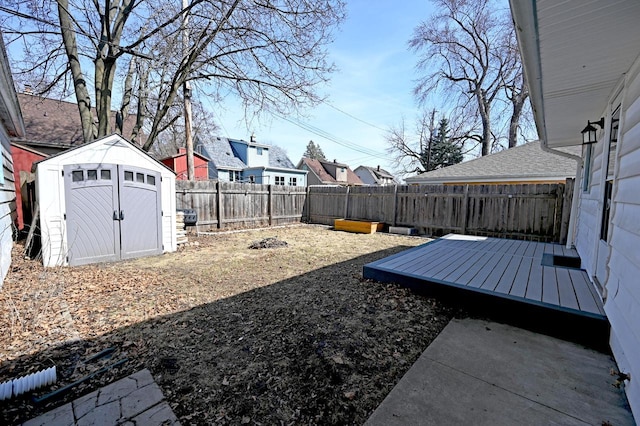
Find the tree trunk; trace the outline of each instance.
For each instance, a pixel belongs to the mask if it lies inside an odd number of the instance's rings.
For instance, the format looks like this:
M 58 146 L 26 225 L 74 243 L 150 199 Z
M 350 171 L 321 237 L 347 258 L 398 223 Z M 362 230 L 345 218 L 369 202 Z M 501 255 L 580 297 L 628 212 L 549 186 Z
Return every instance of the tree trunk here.
M 481 155 L 484 156 L 489 155 L 491 146 L 491 133 L 490 110 L 490 106 L 486 98 L 485 92 L 480 88 L 476 93 L 476 98 L 478 103 L 478 107 L 481 119 L 482 125 Z
M 95 139 L 97 135 L 97 130 L 95 126 L 91 108 L 91 101 L 86 80 L 83 74 L 77 50 L 77 44 L 74 31 L 74 25 L 67 11 L 69 10 L 68 0 L 57 0 L 58 12 L 62 36 L 66 54 L 68 59 L 73 78 L 73 83 L 82 126 L 83 138 L 85 143 L 89 142 Z
M 515 147 L 517 143 L 517 133 L 519 125 L 520 118 L 524 104 L 525 98 L 524 99 L 520 96 L 518 96 L 513 99 L 513 110 L 512 115 L 510 120 L 508 138 L 508 147 L 511 148 Z
M 123 92 L 123 96 L 121 105 L 120 112 L 122 120 L 118 126 L 118 130 L 124 137 L 124 122 L 129 114 L 129 105 L 130 105 L 133 88 L 133 76 L 135 72 L 136 62 L 136 57 L 132 56 L 129 64 L 127 73 L 124 84 Z

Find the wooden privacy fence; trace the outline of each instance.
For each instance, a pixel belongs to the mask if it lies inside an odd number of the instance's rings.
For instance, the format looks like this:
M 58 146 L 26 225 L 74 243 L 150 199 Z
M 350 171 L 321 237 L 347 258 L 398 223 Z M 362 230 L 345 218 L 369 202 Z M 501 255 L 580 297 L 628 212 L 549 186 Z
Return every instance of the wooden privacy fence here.
M 452 232 L 466 234 L 566 243 L 574 180 L 569 178 L 565 184 L 472 185 L 423 185 L 343 187 L 313 186 L 309 188 L 305 217 L 312 223 L 332 224 L 335 218 L 357 219 L 382 222 L 394 226 L 414 227 L 429 235 L 442 235 Z
M 301 222 L 306 195 L 306 188 L 302 187 L 211 181 L 176 181 L 176 209 L 195 209 L 198 216 L 198 229 L 202 231 L 224 228 L 251 228 Z

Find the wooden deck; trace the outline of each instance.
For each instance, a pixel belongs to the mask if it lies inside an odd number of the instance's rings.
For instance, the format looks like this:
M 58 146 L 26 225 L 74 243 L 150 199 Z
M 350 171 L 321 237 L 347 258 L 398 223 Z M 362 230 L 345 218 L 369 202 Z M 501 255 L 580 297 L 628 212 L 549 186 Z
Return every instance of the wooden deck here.
M 504 299 L 595 319 L 606 319 L 602 303 L 585 270 L 559 266 L 551 266 L 549 255 L 578 257 L 577 252 L 561 245 L 527 241 L 457 235 L 452 234 L 420 246 L 369 264 L 364 266 L 364 278 L 382 281 L 394 281 L 400 284 L 411 283 L 412 287 L 420 286 L 439 285 L 480 293 Z

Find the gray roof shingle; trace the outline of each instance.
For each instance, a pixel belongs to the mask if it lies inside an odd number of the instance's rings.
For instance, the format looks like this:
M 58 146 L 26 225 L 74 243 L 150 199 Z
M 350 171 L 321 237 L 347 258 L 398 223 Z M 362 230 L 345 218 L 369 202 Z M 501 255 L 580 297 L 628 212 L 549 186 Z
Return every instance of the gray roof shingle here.
M 542 178 L 575 177 L 577 164 L 575 160 L 556 154 L 543 151 L 540 145 L 540 141 L 534 141 L 493 154 L 406 178 L 407 183 L 454 181 L 463 181 L 467 179 L 480 180 L 496 180 L 505 179 L 525 180 L 529 178 L 541 179 Z M 581 151 L 580 146 L 562 148 L 566 152 L 580 157 Z
M 283 148 L 274 145 L 268 147 L 269 155 L 269 166 L 272 167 L 292 169 L 296 169 L 295 165 L 291 161 Z
M 206 157 L 209 158 L 216 168 L 229 169 L 243 169 L 248 166 L 235 155 L 228 138 L 222 137 L 217 137 L 215 138 L 203 140 L 202 138 L 197 138 L 195 150 Z

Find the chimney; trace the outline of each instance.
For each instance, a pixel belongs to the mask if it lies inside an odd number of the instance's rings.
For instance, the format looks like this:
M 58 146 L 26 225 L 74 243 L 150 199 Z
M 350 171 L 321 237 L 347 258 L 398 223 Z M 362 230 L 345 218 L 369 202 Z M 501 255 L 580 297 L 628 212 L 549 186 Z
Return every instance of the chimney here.
M 335 159 L 334 158 L 333 163 L 337 163 L 337 160 Z
M 255 134 L 252 134 L 250 137 L 250 141 L 251 143 L 255 143 L 256 142 L 256 138 Z
M 380 172 L 380 165 L 377 166 L 377 171 Z

